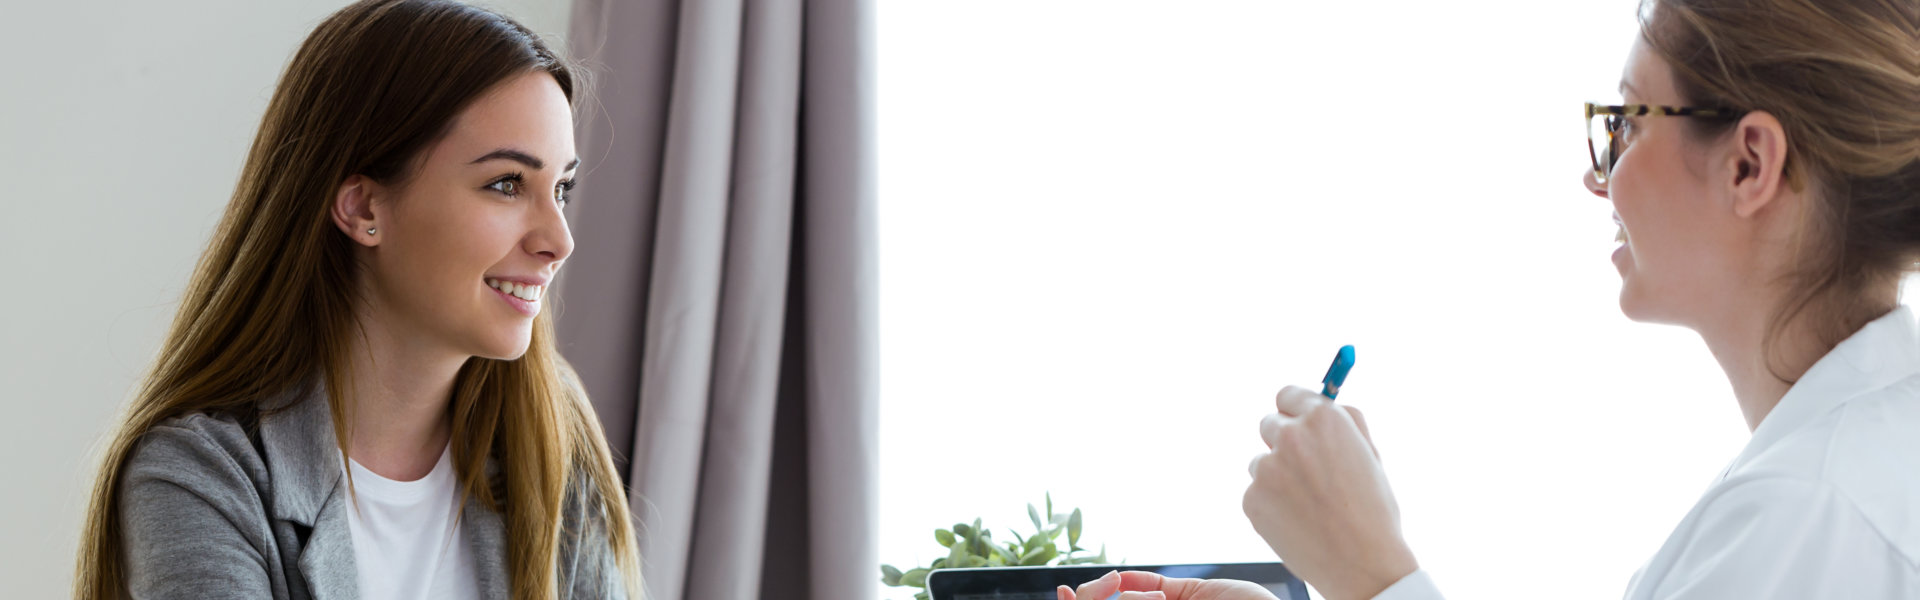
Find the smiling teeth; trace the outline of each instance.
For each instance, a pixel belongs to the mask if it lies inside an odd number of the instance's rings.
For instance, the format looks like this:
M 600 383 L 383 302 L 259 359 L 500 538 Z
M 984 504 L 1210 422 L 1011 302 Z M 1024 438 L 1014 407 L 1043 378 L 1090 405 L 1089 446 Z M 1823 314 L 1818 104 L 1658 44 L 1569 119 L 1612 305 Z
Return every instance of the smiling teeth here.
M 531 302 L 538 302 L 545 290 L 544 286 L 528 285 L 487 278 L 486 283 L 492 288 L 500 290 L 518 298 Z

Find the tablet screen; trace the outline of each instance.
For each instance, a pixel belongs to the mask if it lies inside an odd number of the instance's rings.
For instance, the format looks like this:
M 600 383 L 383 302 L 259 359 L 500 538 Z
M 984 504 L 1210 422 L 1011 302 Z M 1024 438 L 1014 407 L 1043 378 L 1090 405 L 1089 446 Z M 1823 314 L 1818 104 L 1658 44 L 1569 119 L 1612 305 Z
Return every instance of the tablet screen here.
M 936 570 L 928 576 L 928 588 L 932 600 L 1055 600 L 1055 588 L 1060 585 L 1075 587 L 1117 569 L 1155 572 L 1168 577 L 1214 579 L 1233 579 L 1253 582 L 1266 588 L 1281 600 L 1307 600 L 1306 585 L 1277 562 L 1262 563 L 1226 563 L 1204 564 L 1076 566 L 1070 567 L 1027 567 Z

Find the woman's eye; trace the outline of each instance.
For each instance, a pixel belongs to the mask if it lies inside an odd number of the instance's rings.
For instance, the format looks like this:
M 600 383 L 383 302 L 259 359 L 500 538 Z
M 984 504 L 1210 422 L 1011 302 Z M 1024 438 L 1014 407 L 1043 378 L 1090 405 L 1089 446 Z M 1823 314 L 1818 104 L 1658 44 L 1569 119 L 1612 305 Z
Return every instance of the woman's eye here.
M 520 181 L 510 178 L 497 181 L 488 185 L 486 189 L 491 189 L 502 193 L 509 196 L 517 196 L 520 192 Z
M 574 182 L 570 180 L 561 182 L 555 186 L 555 200 L 563 207 L 570 202 L 571 190 L 574 186 Z

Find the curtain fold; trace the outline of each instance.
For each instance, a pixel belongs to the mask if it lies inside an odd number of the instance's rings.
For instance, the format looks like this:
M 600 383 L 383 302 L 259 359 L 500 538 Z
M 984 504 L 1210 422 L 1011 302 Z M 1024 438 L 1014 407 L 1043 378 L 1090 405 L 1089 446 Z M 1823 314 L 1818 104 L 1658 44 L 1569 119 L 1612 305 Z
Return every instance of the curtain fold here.
M 625 452 L 649 598 L 869 598 L 874 590 L 877 411 L 871 4 L 867 1 L 732 0 L 650 1 L 581 0 L 576 4 L 571 46 L 596 79 L 582 107 L 577 140 L 584 161 L 570 215 L 578 248 L 558 280 L 560 347 L 579 371 L 617 453 Z

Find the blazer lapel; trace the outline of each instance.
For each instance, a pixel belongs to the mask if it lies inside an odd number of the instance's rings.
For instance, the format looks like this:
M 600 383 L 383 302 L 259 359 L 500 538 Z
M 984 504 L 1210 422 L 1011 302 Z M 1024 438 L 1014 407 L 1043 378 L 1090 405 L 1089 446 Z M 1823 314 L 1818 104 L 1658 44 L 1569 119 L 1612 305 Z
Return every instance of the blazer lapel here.
M 466 497 L 462 510 L 462 528 L 474 558 L 480 597 L 489 600 L 508 600 L 511 592 L 511 583 L 506 564 L 506 534 L 502 514 L 486 508 L 476 497 Z M 505 498 L 499 465 L 490 457 L 486 462 L 485 474 L 497 498 Z
M 357 565 L 346 511 L 352 509 L 345 493 L 341 491 L 332 495 L 323 506 L 299 559 L 299 568 L 313 600 L 354 600 L 359 597 Z
M 358 576 L 346 511 L 350 508 L 344 484 L 342 460 L 334 434 L 331 409 L 322 380 L 317 376 L 262 405 L 271 412 L 260 419 L 260 431 L 272 484 L 271 496 L 273 517 L 311 530 L 297 560 L 299 572 L 313 600 L 353 600 L 358 598 Z

